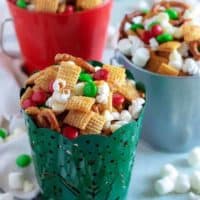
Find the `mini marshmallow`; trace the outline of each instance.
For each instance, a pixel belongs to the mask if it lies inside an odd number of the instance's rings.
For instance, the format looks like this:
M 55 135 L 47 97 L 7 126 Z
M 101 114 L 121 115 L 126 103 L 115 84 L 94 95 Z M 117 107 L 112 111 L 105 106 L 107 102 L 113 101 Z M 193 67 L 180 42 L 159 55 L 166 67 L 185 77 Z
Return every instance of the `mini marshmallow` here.
M 199 167 L 200 165 L 200 148 L 198 147 L 196 148 L 194 148 L 189 154 L 187 160 L 189 165 L 193 167 Z
M 108 100 L 109 100 L 110 90 L 109 85 L 106 83 L 104 83 L 98 87 L 98 94 L 100 95 L 97 95 L 96 100 L 98 103 L 107 104 Z
M 169 65 L 170 65 L 175 68 L 179 70 L 182 68 L 183 63 L 183 59 L 180 53 L 176 50 L 175 50 L 171 52 L 169 58 Z
M 125 121 L 130 122 L 132 118 L 131 113 L 130 115 L 129 111 L 125 110 L 123 110 L 120 114 L 119 120 L 121 121 Z
M 175 183 L 175 187 L 174 191 L 177 193 L 185 193 L 189 191 L 191 187 L 190 180 L 189 176 L 185 174 L 179 174 L 177 178 L 176 179 Z
M 136 53 L 137 49 L 141 48 L 145 46 L 144 42 L 138 37 L 133 35 L 132 37 L 132 35 L 128 37 L 132 44 L 131 49 L 131 53 L 133 57 L 135 53 Z
M 113 120 L 119 120 L 120 118 L 120 113 L 118 112 L 112 112 L 111 114 L 113 118 Z
M 190 192 L 189 195 L 189 200 L 200 200 L 200 196 L 195 194 L 192 192 Z
M 183 31 L 182 27 L 174 27 L 174 33 L 173 34 L 174 38 L 179 39 L 183 38 Z
M 53 90 L 58 92 L 62 89 L 64 89 L 66 85 L 66 81 L 61 79 L 56 79 L 53 84 Z
M 24 175 L 20 172 L 11 172 L 8 176 L 8 181 L 10 189 L 15 190 L 21 190 L 23 189 L 24 181 Z
M 174 190 L 174 186 L 175 186 L 174 180 L 169 177 L 167 177 L 157 180 L 154 186 L 155 187 L 155 191 L 160 195 L 164 195 L 169 193 L 173 191 Z
M 162 178 L 167 176 L 172 178 L 175 179 L 177 178 L 178 174 L 178 172 L 176 168 L 171 164 L 167 164 L 165 165 L 161 168 L 160 175 Z
M 139 24 L 137 23 L 141 24 L 143 20 L 143 17 L 141 16 L 136 16 L 138 17 L 134 17 L 132 21 L 133 21 L 133 23 Z
M 61 103 L 65 104 L 68 100 L 70 96 L 70 90 L 66 91 L 68 92 L 63 92 L 63 93 L 56 91 L 55 90 L 52 96 L 53 100 L 59 102 L 57 103 Z
M 131 56 L 131 47 L 132 45 L 129 39 L 121 39 L 118 43 L 118 48 L 124 55 Z
M 185 61 L 183 65 L 183 71 L 186 72 L 187 72 L 191 75 L 200 75 L 200 70 L 197 63 L 194 59 L 190 58 L 186 58 L 188 59 L 185 59 Z
M 200 193 L 200 171 L 195 171 L 191 174 L 190 178 L 191 184 L 191 188 L 197 192 L 198 193 Z
M 132 103 L 129 107 L 129 111 L 132 116 L 133 119 L 137 119 L 138 118 L 140 113 L 143 108 L 143 103 L 144 105 L 145 101 L 143 98 L 138 98 L 134 100 L 133 99 Z
M 175 31 L 175 29 L 173 25 L 168 21 L 162 21 L 161 24 L 160 24 L 164 31 L 164 32 L 174 35 Z
M 74 91 L 73 91 L 76 96 L 82 96 L 83 94 L 83 89 L 85 85 L 85 83 L 79 83 L 75 85 Z M 96 68 L 100 69 L 97 67 L 96 67 L 95 68 L 96 71 Z M 97 69 L 97 71 L 98 71 L 98 70 Z
M 0 195 L 0 200 L 14 200 L 14 198 L 12 194 L 10 193 L 3 193 L 1 194 Z
M 52 106 L 51 107 L 54 112 L 64 112 L 65 110 L 65 104 L 62 104 L 57 102 L 53 102 Z
M 138 66 L 141 67 L 145 67 L 147 63 L 148 62 L 150 57 L 150 53 L 148 49 L 146 48 L 139 48 L 139 50 L 138 48 L 132 58 L 133 63 Z
M 29 181 L 25 180 L 27 181 L 24 181 L 23 190 L 26 194 L 27 193 L 33 191 L 34 187 L 34 184 Z
M 165 22 L 169 22 L 170 20 L 169 15 L 167 13 L 163 12 L 159 13 L 156 17 L 156 21 L 161 22 L 159 23 Z
M 107 122 L 110 121 L 112 121 L 114 119 L 110 111 L 106 110 L 105 112 L 104 110 L 104 117 Z
M 150 47 L 153 49 L 151 50 L 155 50 L 154 51 L 158 49 L 159 45 L 159 44 L 155 38 L 151 38 L 149 42 L 150 42 Z
M 113 124 L 111 124 L 110 128 L 112 132 L 114 132 L 118 129 L 122 127 L 122 126 L 127 124 L 129 122 L 125 121 L 118 121 Z

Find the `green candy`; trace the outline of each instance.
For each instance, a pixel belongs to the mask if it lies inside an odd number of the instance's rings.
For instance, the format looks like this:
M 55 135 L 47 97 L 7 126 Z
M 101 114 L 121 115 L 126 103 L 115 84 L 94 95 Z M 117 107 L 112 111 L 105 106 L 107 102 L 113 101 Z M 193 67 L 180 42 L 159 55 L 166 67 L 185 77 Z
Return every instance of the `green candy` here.
M 163 43 L 171 41 L 173 41 L 173 39 L 174 39 L 172 35 L 167 33 L 164 33 L 160 35 L 156 37 L 156 38 L 159 43 Z
M 32 161 L 30 156 L 25 154 L 21 154 L 23 155 L 18 156 L 16 160 L 16 165 L 19 167 L 24 168 L 29 166 L 31 162 Z
M 83 72 L 82 71 L 79 77 L 79 81 L 86 82 L 92 82 L 93 80 L 92 76 L 90 74 Z
M 131 26 L 131 30 L 136 31 L 138 29 L 144 29 L 144 26 L 142 24 L 138 23 L 133 23 Z
M 27 2 L 26 4 L 25 0 L 17 0 L 17 1 L 16 5 L 21 8 L 26 8 L 27 6 Z
M 0 128 L 0 138 L 5 139 L 7 135 L 8 135 L 6 130 L 2 128 Z
M 171 20 L 175 20 L 179 18 L 179 16 L 178 12 L 174 9 L 166 9 L 165 11 L 168 15 Z
M 84 96 L 91 97 L 96 97 L 98 90 L 98 89 L 94 82 L 87 82 L 84 87 L 83 90 L 83 92 Z
M 157 21 L 155 21 L 153 22 L 148 25 L 148 29 L 150 30 L 154 25 L 158 25 L 161 24 Z

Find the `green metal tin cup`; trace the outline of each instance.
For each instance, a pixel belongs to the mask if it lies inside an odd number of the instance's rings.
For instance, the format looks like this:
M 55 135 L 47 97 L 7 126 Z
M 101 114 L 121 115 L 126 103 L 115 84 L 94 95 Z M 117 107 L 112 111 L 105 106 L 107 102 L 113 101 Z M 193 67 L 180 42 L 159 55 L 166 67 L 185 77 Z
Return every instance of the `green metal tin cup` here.
M 47 128 L 38 128 L 31 118 L 25 114 L 25 119 L 28 130 L 32 152 L 33 160 L 39 185 L 44 199 L 49 200 L 122 200 L 126 199 L 127 192 L 129 184 L 137 146 L 140 136 L 144 112 L 143 109 L 138 120 L 125 125 L 119 129 L 110 136 L 94 135 L 84 135 L 73 140 L 69 140 L 59 133 Z

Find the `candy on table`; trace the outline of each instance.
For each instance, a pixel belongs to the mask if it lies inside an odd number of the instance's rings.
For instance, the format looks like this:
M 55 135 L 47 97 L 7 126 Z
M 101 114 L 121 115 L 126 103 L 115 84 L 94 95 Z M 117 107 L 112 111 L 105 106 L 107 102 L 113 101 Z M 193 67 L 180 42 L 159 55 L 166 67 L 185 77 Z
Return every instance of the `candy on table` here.
M 166 164 L 161 168 L 160 172 L 160 176 L 162 177 L 166 177 L 167 176 L 173 178 L 171 179 L 176 179 L 178 175 L 178 172 L 174 165 L 170 164 Z
M 102 67 L 93 67 L 81 58 L 76 58 L 67 54 L 58 54 L 55 58 L 57 64 L 37 73 L 30 77 L 26 83 L 28 86 L 21 98 L 21 106 L 25 111 L 36 123 L 38 127 L 47 128 L 60 132 L 67 138 L 71 140 L 76 139 L 79 135 L 92 134 L 102 134 L 109 135 L 117 129 L 133 120 L 137 120 L 144 106 L 145 101 L 143 98 L 145 97 L 144 92 L 138 91 L 135 82 L 127 78 L 126 72 L 125 68 L 111 65 L 102 65 Z M 24 104 L 27 100 L 33 102 L 24 106 Z
M 187 193 L 190 189 L 191 188 L 190 179 L 189 175 L 185 174 L 179 174 L 176 179 L 175 184 L 174 192 L 175 191 L 177 193 Z
M 200 148 L 198 147 L 196 148 L 194 148 L 189 154 L 187 160 L 189 165 L 193 167 L 200 167 Z
M 32 160 L 30 156 L 26 154 L 21 154 L 23 155 L 19 155 L 16 159 L 16 165 L 21 168 L 25 168 L 29 166 L 31 164 Z
M 132 61 L 132 63 L 140 67 L 145 68 L 150 71 L 164 75 L 173 76 L 177 76 L 200 75 L 200 68 L 197 67 L 200 56 L 199 48 L 200 44 L 200 26 L 194 23 L 194 17 L 186 13 L 192 12 L 190 6 L 183 2 L 177 1 L 171 1 L 169 2 L 164 0 L 154 5 L 153 6 L 148 13 L 136 11 L 125 16 L 121 23 L 120 30 L 120 35 L 118 45 L 119 50 Z M 185 65 L 185 60 L 188 65 L 187 59 L 193 59 L 195 63 L 190 62 L 189 67 Z M 145 46 L 140 46 L 139 40 L 143 42 Z
M 190 179 L 191 181 L 191 187 L 195 192 L 200 193 L 200 171 L 194 171 L 191 175 Z

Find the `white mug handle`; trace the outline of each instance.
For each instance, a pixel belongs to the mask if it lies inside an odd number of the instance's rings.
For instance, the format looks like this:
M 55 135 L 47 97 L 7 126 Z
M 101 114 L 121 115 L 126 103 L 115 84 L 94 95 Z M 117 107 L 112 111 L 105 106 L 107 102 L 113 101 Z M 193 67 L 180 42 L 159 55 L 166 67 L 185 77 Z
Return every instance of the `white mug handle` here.
M 0 32 L 0 47 L 3 53 L 12 58 L 16 58 L 14 59 L 18 58 L 19 60 L 20 56 L 19 53 L 15 52 L 13 52 L 6 50 L 4 43 L 4 34 L 5 28 L 7 23 L 12 22 L 13 22 L 13 19 L 12 18 L 8 18 L 6 19 L 1 23 Z

